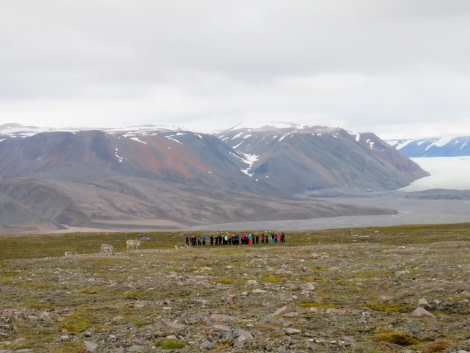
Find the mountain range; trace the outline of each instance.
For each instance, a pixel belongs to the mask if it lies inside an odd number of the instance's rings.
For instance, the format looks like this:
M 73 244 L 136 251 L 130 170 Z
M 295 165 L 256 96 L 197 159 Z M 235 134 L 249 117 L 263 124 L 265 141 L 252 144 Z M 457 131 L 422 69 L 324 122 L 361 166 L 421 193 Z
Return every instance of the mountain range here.
M 309 218 L 348 215 L 393 213 L 393 210 L 371 207 L 344 205 L 312 199 L 304 195 L 313 191 L 363 191 L 392 190 L 406 185 L 415 179 L 428 175 L 418 165 L 372 133 L 353 133 L 337 128 L 289 125 L 254 128 L 235 127 L 231 129 L 208 134 L 156 126 L 143 126 L 126 129 L 69 129 L 65 131 L 9 124 L 0 125 L 0 232 L 41 232 L 74 227 L 108 229 L 181 229 L 193 226 L 216 223 Z
M 451 137 L 439 137 L 415 139 L 399 139 L 386 141 L 395 148 L 410 158 L 431 157 L 449 157 L 470 156 L 470 136 L 460 136 L 458 137 L 455 136 Z

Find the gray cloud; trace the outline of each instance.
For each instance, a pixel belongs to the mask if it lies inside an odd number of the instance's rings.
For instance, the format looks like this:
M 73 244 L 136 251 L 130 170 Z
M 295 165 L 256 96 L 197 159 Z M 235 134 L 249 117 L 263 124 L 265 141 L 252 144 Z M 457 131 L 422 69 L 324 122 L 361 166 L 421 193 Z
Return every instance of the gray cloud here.
M 103 0 L 55 1 L 16 0 L 0 4 L 0 64 L 3 70 L 0 79 L 0 123 L 15 122 L 55 125 L 132 125 L 136 123 L 179 124 L 206 129 L 232 126 L 240 121 L 272 121 L 285 120 L 303 123 L 337 125 L 360 131 L 374 131 L 378 133 L 404 134 L 404 126 L 422 127 L 420 131 L 439 132 L 470 131 L 469 114 L 470 71 L 469 66 L 470 43 L 466 37 L 470 28 L 470 3 L 466 1 L 406 0 L 252 1 L 107 1 Z

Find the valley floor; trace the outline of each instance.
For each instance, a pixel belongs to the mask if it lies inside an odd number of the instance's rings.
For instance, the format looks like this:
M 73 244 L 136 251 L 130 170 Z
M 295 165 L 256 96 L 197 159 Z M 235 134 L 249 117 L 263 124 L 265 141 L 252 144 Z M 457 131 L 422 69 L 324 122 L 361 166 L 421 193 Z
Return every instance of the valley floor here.
M 221 230 L 228 229 L 234 230 L 253 229 L 257 230 L 280 229 L 289 230 L 328 229 L 373 226 L 382 226 L 414 224 L 445 224 L 470 222 L 470 199 L 457 200 L 447 199 L 425 199 L 409 198 L 403 193 L 389 193 L 380 195 L 380 194 L 334 198 L 324 199 L 329 201 L 347 204 L 364 205 L 390 208 L 399 211 L 394 215 L 383 215 L 349 216 L 321 218 L 298 220 L 285 220 L 258 222 L 228 223 L 202 226 L 193 228 L 195 229 Z

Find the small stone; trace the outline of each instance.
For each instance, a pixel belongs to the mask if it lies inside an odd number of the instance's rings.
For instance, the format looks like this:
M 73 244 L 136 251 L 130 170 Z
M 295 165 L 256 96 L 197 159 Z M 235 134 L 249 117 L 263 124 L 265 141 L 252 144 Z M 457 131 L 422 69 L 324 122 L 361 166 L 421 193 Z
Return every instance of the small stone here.
M 235 302 L 236 298 L 237 300 L 237 295 L 233 294 L 228 296 L 228 301 L 231 302 Z
M 403 270 L 395 272 L 395 275 L 400 276 L 410 274 L 410 271 L 408 270 Z
M 283 306 L 285 307 L 280 308 L 273 313 L 273 316 L 276 316 L 283 315 L 291 311 L 291 309 L 287 306 Z
M 429 307 L 430 305 L 426 299 L 425 298 L 421 298 L 420 300 L 419 298 L 418 305 L 418 306 L 425 307 Z
M 286 284 L 286 287 L 291 290 L 298 290 L 298 286 L 294 284 L 290 283 Z
M 288 335 L 292 335 L 301 333 L 301 330 L 299 330 L 294 328 L 286 327 L 288 328 L 283 328 L 283 332 L 284 332 Z
M 214 325 L 213 327 L 214 329 L 220 331 L 227 332 L 231 329 L 227 326 L 225 325 Z
M 304 290 L 309 291 L 313 291 L 315 288 L 314 284 L 310 282 L 308 283 L 306 283 L 303 287 Z
M 243 345 L 248 342 L 253 340 L 254 338 L 251 333 L 245 330 L 241 329 L 238 329 L 234 331 L 234 337 L 236 337 L 235 341 L 233 342 L 238 346 Z
M 254 294 L 264 294 L 268 292 L 265 290 L 260 289 L 256 289 L 251 292 Z
M 246 284 L 247 285 L 256 285 L 259 283 L 255 280 L 248 280 Z
M 419 306 L 411 313 L 412 316 L 419 317 L 427 317 L 434 318 L 435 316 L 424 308 Z
M 206 350 L 213 350 L 215 349 L 215 345 L 210 341 L 207 340 L 202 343 L 201 347 Z
M 328 308 L 326 311 L 327 314 L 335 314 L 342 315 L 346 314 L 346 311 L 341 309 L 333 308 Z
M 95 352 L 98 347 L 98 344 L 96 342 L 90 341 L 84 341 L 85 347 L 87 352 Z
M 95 329 L 91 328 L 89 329 L 84 332 L 84 336 L 86 337 L 90 337 L 95 333 Z
M 21 337 L 17 339 L 14 342 L 13 341 L 14 345 L 19 345 L 23 344 L 26 340 L 25 338 Z

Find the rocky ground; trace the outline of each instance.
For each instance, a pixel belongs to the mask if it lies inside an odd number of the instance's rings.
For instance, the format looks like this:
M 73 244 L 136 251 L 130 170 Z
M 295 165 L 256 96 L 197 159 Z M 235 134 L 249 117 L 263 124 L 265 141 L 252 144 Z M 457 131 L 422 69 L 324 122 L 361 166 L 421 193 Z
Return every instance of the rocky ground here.
M 378 230 L 348 230 L 333 241 L 327 241 L 313 233 L 289 234 L 285 244 L 199 247 L 178 250 L 171 246 L 164 248 L 145 248 L 132 252 L 118 251 L 115 256 L 101 256 L 97 253 L 71 256 L 4 260 L 0 262 L 0 352 L 278 352 L 470 352 L 470 232 L 467 226 L 459 230 L 447 231 L 427 239 L 421 233 L 418 241 L 412 234 L 392 233 L 385 228 Z

